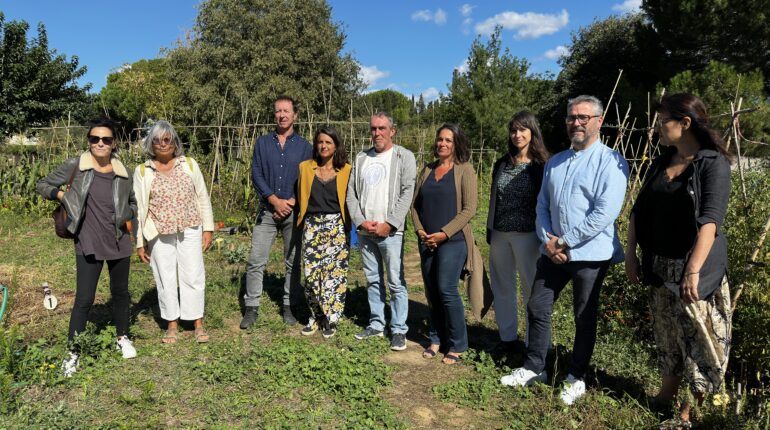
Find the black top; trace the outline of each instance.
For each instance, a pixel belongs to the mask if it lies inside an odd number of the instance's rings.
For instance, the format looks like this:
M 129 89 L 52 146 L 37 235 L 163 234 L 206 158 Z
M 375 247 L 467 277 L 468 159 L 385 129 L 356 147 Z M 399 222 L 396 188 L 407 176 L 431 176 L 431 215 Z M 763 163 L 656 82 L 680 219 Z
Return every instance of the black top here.
M 426 233 L 431 234 L 441 231 L 441 228 L 450 222 L 457 215 L 457 205 L 456 203 L 457 195 L 454 176 L 454 168 L 452 168 L 442 177 L 440 181 L 436 181 L 435 170 L 431 171 L 419 190 L 419 194 L 415 202 L 415 206 L 420 220 Z M 460 230 L 447 240 L 453 241 L 464 240 L 464 233 Z
M 722 228 L 727 210 L 730 190 L 730 165 L 725 157 L 713 149 L 700 149 L 688 169 L 692 169 L 692 173 L 679 175 L 686 181 L 686 192 L 692 202 L 685 212 L 678 213 L 677 217 L 686 217 L 688 221 L 686 228 L 691 231 L 692 239 L 688 248 L 687 255 L 693 249 L 700 226 L 709 223 L 715 223 L 717 233 L 709 254 L 701 267 L 698 288 L 699 299 L 705 300 L 719 287 L 727 269 L 727 241 Z M 648 275 L 652 272 L 653 239 L 657 236 L 652 214 L 654 210 L 673 212 L 673 210 L 664 206 L 652 193 L 651 189 L 653 181 L 670 164 L 672 156 L 676 153 L 676 149 L 672 147 L 663 151 L 661 155 L 654 160 L 638 195 L 632 211 L 635 217 L 636 235 L 638 243 L 642 251 L 642 270 L 645 282 L 656 285 L 656 278 Z M 669 212 L 669 220 L 673 216 Z
M 539 190 L 532 176 L 532 170 L 528 169 L 529 163 L 519 163 L 514 165 L 508 160 L 502 164 L 497 178 L 493 226 L 494 230 L 502 232 L 531 232 L 535 230 L 536 208 L 537 195 Z
M 687 191 L 687 182 L 693 170 L 691 165 L 684 172 L 669 182 L 664 169 L 659 170 L 649 185 L 649 198 L 656 203 L 648 208 L 648 214 L 649 220 L 652 224 L 652 235 L 649 247 L 650 251 L 656 255 L 671 258 L 682 259 L 686 257 L 696 239 L 697 231 L 693 228 L 692 219 L 693 207 L 692 200 Z
M 96 260 L 115 260 L 131 256 L 132 252 L 131 240 L 129 234 L 123 234 L 118 241 L 115 236 L 114 215 L 115 210 L 112 193 L 112 183 L 115 175 L 113 172 L 107 173 L 94 172 L 93 181 L 88 191 L 84 209 L 84 217 L 76 236 L 75 241 L 76 255 L 93 255 Z M 125 226 L 121 227 L 125 230 Z
M 315 175 L 311 187 L 308 204 L 307 213 L 312 214 L 335 214 L 340 213 L 340 205 L 337 190 L 336 174 L 333 178 L 325 182 Z

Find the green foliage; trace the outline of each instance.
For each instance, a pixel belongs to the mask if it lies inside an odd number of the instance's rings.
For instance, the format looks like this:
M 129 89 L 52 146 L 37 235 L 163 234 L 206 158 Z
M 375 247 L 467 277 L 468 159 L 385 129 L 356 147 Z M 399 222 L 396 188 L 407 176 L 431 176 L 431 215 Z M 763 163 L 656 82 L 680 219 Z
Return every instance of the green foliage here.
M 728 243 L 731 290 L 735 291 L 742 284 L 744 288 L 737 304 L 733 321 L 733 343 L 731 363 L 736 374 L 739 375 L 740 364 L 744 359 L 748 369 L 747 376 L 752 385 L 759 380 L 766 381 L 770 380 L 770 304 L 770 243 L 765 242 L 759 253 L 758 262 L 765 264 L 751 267 L 747 264 L 758 242 L 758 235 L 762 230 L 770 214 L 770 173 L 766 170 L 753 170 L 745 172 L 747 201 L 743 199 L 738 175 L 734 173 L 731 200 L 724 225 L 724 229 L 728 239 Z
M 187 122 L 236 124 L 248 121 L 272 122 L 272 100 L 280 94 L 292 95 L 306 114 L 321 113 L 327 117 L 334 117 L 348 112 L 350 98 L 362 87 L 357 75 L 359 67 L 350 54 L 342 54 L 345 38 L 342 28 L 331 20 L 331 9 L 325 0 L 282 0 L 278 1 L 258 0 L 207 0 L 202 3 L 192 35 L 168 54 L 172 79 L 181 90 L 182 105 L 180 115 Z
M 748 73 L 760 68 L 764 75 L 765 91 L 770 90 L 770 28 L 767 24 L 768 20 L 768 4 L 766 0 L 682 0 L 678 1 L 656 0 L 644 0 L 641 7 L 650 21 L 649 27 L 655 31 L 665 49 L 665 61 L 672 70 L 671 75 L 686 70 L 700 71 L 707 67 L 710 62 L 715 60 L 728 63 L 742 73 Z
M 546 142 L 552 151 L 564 149 L 560 142 L 566 142 L 564 119 L 568 99 L 583 94 L 594 95 L 605 102 L 609 99 L 618 76 L 619 70 L 623 69 L 623 78 L 620 82 L 614 98 L 624 112 L 630 102 L 632 109 L 631 117 L 643 118 L 647 108 L 647 94 L 662 77 L 662 52 L 655 35 L 647 26 L 644 16 L 640 14 L 620 16 L 611 16 L 603 20 L 597 20 L 573 33 L 568 55 L 561 58 L 559 63 L 562 68 L 554 84 L 555 90 L 545 109 L 540 116 Z
M 169 64 L 166 58 L 143 60 L 125 66 L 120 70 L 109 75 L 105 86 L 99 94 L 99 101 L 114 119 L 122 121 L 125 126 L 139 127 L 147 118 L 173 120 L 174 114 L 179 104 L 180 90 L 171 80 L 169 76 Z
M 730 113 L 730 102 L 743 98 L 741 109 L 758 108 L 760 110 L 740 116 L 740 127 L 743 135 L 750 139 L 760 141 L 767 141 L 770 136 L 770 109 L 764 89 L 764 79 L 759 69 L 740 74 L 734 66 L 722 62 L 712 61 L 703 70 L 695 72 L 691 70 L 686 70 L 672 77 L 665 90 L 669 94 L 686 92 L 698 95 L 708 107 L 711 115 Z M 712 126 L 719 130 L 726 130 L 730 125 L 732 117 L 728 115 L 716 119 L 712 122 Z M 743 148 L 744 151 L 754 149 L 755 151 L 762 148 L 748 146 Z M 662 87 L 659 83 L 656 93 L 660 94 Z
M 12 412 L 19 406 L 18 394 L 25 387 L 31 384 L 53 382 L 62 379 L 58 370 L 58 363 L 55 358 L 60 351 L 60 348 L 50 348 L 46 341 L 41 339 L 31 343 L 26 343 L 17 328 L 7 329 L 0 327 L 0 415 Z
M 473 147 L 497 148 L 499 150 L 506 150 L 508 137 L 507 124 L 514 113 L 523 109 L 538 112 L 542 106 L 543 96 L 550 88 L 550 81 L 537 76 L 528 76 L 529 61 L 512 56 L 508 48 L 502 50 L 499 27 L 484 45 L 479 37 L 472 44 L 468 59 L 468 68 L 466 72 L 454 71 L 447 100 L 443 119 L 461 124 Z
M 368 121 L 371 114 L 381 111 L 385 111 L 391 115 L 398 126 L 402 126 L 408 123 L 411 118 L 413 107 L 412 103 L 409 98 L 397 91 L 388 89 L 367 93 L 361 97 L 356 105 L 358 108 L 357 116 Z
M 24 21 L 5 21 L 4 13 L 0 12 L 0 136 L 23 131 L 28 127 L 43 125 L 55 118 L 63 116 L 68 112 L 73 112 L 77 118 L 85 112 L 89 101 L 87 93 L 89 86 L 79 87 L 75 81 L 84 75 L 86 68 L 78 66 L 78 59 L 75 55 L 68 61 L 64 55 L 57 55 L 55 50 L 49 49 L 47 33 L 42 23 L 37 26 L 37 37 L 31 40 L 27 40 L 28 23 Z

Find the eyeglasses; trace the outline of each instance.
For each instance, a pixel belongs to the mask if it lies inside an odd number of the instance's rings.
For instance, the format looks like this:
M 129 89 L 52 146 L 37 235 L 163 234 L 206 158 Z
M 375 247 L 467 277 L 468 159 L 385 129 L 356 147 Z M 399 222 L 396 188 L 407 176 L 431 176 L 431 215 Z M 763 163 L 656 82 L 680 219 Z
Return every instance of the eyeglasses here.
M 582 125 L 584 125 L 588 123 L 592 118 L 600 117 L 602 115 L 567 115 L 565 118 L 565 122 L 566 124 L 570 124 L 574 122 L 576 120 Z
M 171 145 L 172 143 L 172 139 L 168 136 L 161 139 L 155 138 L 154 137 L 152 143 L 154 146 Z
M 89 144 L 95 145 L 99 143 L 101 141 L 103 141 L 105 145 L 112 145 L 114 141 L 114 137 L 107 137 L 88 135 L 87 138 Z

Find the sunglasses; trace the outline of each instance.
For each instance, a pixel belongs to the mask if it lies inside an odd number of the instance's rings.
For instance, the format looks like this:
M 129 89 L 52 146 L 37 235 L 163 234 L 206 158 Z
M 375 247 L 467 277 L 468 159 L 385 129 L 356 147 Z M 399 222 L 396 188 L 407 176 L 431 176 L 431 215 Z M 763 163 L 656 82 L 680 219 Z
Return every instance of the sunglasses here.
M 87 138 L 89 144 L 95 145 L 99 143 L 101 141 L 103 141 L 105 145 L 112 145 L 114 141 L 114 137 L 106 137 L 89 135 Z

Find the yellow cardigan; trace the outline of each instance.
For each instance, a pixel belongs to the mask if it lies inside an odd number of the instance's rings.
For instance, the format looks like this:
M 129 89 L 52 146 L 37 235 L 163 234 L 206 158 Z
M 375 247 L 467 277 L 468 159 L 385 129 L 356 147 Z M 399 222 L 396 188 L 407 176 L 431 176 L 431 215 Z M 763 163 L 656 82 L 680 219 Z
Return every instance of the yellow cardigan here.
M 304 219 L 307 209 L 312 185 L 318 165 L 314 159 L 310 159 L 302 162 L 299 166 L 298 195 L 299 212 L 296 221 L 296 225 L 300 226 Z M 341 214 L 345 225 L 346 231 L 350 231 L 350 218 L 345 203 L 346 196 L 351 169 L 351 165 L 346 163 L 343 167 L 337 170 L 336 185 Z

